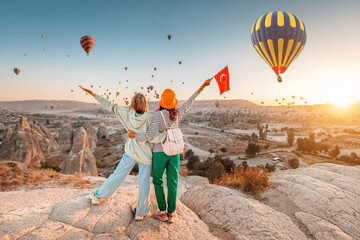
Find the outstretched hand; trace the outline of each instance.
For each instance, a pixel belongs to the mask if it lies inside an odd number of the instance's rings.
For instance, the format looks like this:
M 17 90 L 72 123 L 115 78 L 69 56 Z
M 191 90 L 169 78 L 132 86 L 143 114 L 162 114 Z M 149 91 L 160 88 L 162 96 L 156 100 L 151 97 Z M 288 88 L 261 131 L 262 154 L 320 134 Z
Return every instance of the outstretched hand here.
M 84 88 L 83 87 L 79 85 L 80 88 L 94 97 L 95 97 L 95 93 L 88 89 Z
M 212 78 L 205 80 L 202 86 L 203 87 L 209 86 L 213 78 Z
M 136 134 L 136 133 L 131 130 L 129 130 L 128 133 L 128 138 L 132 138 L 131 139 L 135 138 Z

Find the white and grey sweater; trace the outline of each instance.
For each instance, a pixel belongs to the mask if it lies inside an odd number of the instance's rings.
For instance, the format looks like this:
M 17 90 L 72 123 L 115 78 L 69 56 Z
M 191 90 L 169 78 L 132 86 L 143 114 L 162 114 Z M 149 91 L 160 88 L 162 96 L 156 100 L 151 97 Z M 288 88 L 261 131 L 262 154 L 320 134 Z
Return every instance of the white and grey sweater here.
M 136 134 L 136 135 L 135 139 L 139 141 L 150 141 L 155 137 L 157 133 L 162 131 L 166 131 L 168 127 L 171 127 L 176 121 L 177 120 L 173 121 L 170 119 L 170 113 L 166 110 L 162 110 L 161 112 L 163 113 L 166 123 L 166 127 L 163 118 L 160 112 L 160 111 L 153 114 L 150 125 L 147 132 L 145 133 L 139 134 L 141 133 Z M 180 122 L 186 114 L 195 99 L 199 94 L 196 91 L 187 101 L 183 103 L 181 107 L 177 109 L 178 111 L 178 120 L 180 124 Z M 154 144 L 153 151 L 154 152 L 163 152 L 163 149 L 161 143 Z

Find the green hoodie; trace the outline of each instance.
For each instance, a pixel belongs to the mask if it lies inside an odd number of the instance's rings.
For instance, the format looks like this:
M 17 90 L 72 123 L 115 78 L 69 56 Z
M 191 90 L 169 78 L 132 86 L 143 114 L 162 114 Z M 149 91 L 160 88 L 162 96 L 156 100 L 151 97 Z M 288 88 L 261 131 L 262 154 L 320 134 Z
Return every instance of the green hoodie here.
M 113 103 L 98 95 L 96 95 L 95 98 L 103 107 L 109 111 L 114 113 L 115 115 L 123 125 L 126 130 L 131 130 L 137 133 L 146 133 L 150 125 L 151 119 L 151 115 L 147 112 L 140 114 L 136 113 L 133 109 L 129 110 L 128 108 L 118 106 L 118 105 Z M 159 132 L 152 141 L 148 142 L 137 141 L 136 139 L 130 139 L 128 138 L 125 144 L 125 151 L 130 157 L 139 162 L 146 165 L 152 165 L 152 151 L 153 143 L 159 143 L 164 141 L 166 137 L 166 132 Z

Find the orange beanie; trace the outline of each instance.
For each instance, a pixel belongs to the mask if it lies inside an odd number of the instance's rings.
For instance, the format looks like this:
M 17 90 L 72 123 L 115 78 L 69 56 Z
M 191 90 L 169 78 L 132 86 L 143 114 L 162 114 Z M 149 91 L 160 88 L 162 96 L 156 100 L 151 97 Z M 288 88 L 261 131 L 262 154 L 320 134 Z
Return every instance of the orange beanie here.
M 175 92 L 170 89 L 167 89 L 162 93 L 160 102 L 160 106 L 167 109 L 173 109 L 177 107 L 178 100 L 177 100 L 175 96 Z

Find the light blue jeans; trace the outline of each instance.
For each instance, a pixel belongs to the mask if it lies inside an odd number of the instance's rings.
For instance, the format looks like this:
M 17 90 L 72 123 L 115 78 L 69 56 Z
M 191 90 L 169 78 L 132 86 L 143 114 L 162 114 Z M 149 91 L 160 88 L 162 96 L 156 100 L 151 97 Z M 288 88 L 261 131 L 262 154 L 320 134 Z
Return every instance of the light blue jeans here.
M 137 162 L 125 153 L 124 153 L 122 158 L 116 169 L 107 179 L 98 190 L 95 191 L 95 197 L 101 197 L 107 199 L 111 197 L 116 191 L 118 189 Z M 139 188 L 137 204 L 136 211 L 136 216 L 141 216 L 149 214 L 149 198 L 150 178 L 152 165 L 146 165 L 138 162 L 139 168 Z

